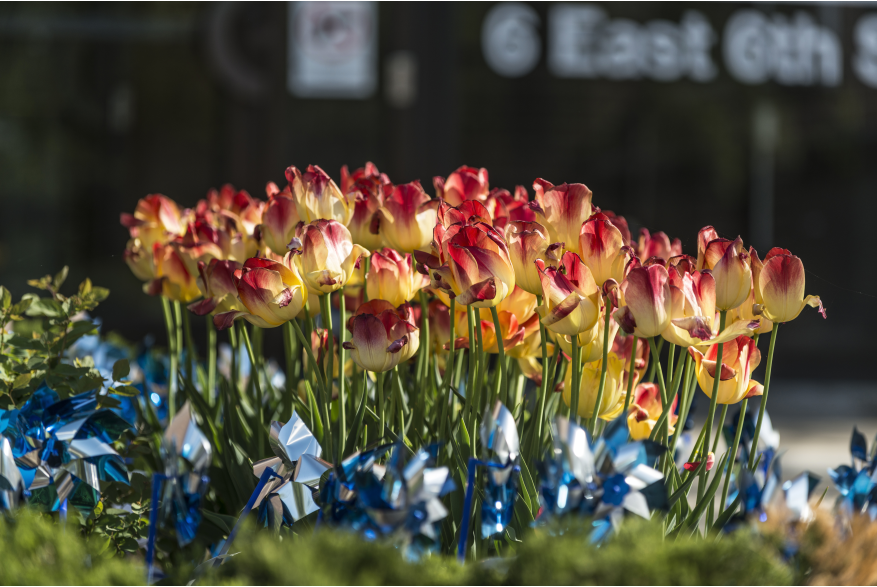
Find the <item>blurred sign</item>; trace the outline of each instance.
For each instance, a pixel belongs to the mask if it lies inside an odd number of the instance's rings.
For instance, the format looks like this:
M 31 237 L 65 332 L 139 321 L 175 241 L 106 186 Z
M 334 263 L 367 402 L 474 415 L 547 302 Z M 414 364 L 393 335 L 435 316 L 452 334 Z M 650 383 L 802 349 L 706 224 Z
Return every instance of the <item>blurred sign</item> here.
M 294 2 L 289 4 L 288 39 L 288 89 L 295 96 L 309 98 L 331 98 L 366 99 L 374 93 L 377 83 L 377 7 L 375 2 Z
M 685 79 L 703 83 L 716 79 L 719 69 L 713 50 L 720 48 L 724 67 L 734 80 L 746 84 L 762 84 L 770 81 L 787 86 L 837 86 L 843 81 L 844 59 L 842 43 L 837 31 L 821 24 L 807 11 L 797 10 L 791 14 L 767 13 L 745 7 L 731 14 L 721 35 L 703 14 L 695 10 L 685 10 L 678 22 L 662 19 L 643 22 L 611 17 L 603 7 L 590 3 L 556 3 L 548 7 L 547 40 L 547 63 L 550 73 L 563 78 L 602 78 L 618 80 L 651 79 L 662 83 Z M 515 1 L 495 5 L 485 18 L 482 28 L 482 49 L 486 62 L 496 73 L 505 77 L 519 77 L 532 71 L 541 57 L 541 18 L 531 6 Z M 858 80 L 869 86 L 877 88 L 877 13 L 860 17 L 854 28 L 852 70 Z

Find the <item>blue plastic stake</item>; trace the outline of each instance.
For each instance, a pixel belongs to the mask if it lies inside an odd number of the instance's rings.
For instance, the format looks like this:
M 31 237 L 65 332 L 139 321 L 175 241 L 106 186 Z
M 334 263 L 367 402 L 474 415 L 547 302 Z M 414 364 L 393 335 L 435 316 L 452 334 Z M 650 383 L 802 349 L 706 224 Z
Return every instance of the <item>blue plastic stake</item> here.
M 218 566 L 222 561 L 222 557 L 227 554 L 234 539 L 242 526 L 244 521 L 254 506 L 255 502 L 265 485 L 272 476 L 282 480 L 282 477 L 278 475 L 268 466 L 263 472 L 256 487 L 249 500 L 242 512 L 237 522 L 217 555 L 214 566 Z
M 62 524 L 66 526 L 68 509 L 68 503 L 66 499 L 60 504 L 59 513 Z
M 146 557 L 147 575 L 147 585 L 151 585 L 153 580 L 153 566 L 158 520 L 160 493 L 163 483 L 168 477 L 158 473 L 153 474 L 149 528 Z
M 468 462 L 467 487 L 464 502 L 464 510 L 458 547 L 458 559 L 461 563 L 465 561 L 465 554 L 471 515 L 471 510 L 475 481 L 475 471 L 476 467 L 483 467 L 497 469 L 505 469 L 511 465 L 504 466 L 493 462 L 487 462 L 471 457 Z M 520 471 L 519 466 L 515 465 L 512 471 Z

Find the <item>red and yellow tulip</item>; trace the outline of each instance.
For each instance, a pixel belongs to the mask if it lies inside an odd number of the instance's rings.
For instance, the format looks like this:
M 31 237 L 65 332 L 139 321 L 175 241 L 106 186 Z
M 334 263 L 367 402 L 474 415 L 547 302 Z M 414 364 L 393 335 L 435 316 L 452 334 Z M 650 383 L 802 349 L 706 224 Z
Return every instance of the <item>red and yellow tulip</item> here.
M 716 285 L 716 308 L 724 311 L 735 309 L 743 303 L 749 295 L 752 283 L 752 274 L 748 252 L 744 248 L 742 239 L 738 237 L 734 242 L 727 239 L 715 239 L 708 244 L 704 252 L 703 259 L 704 268 L 712 270 Z
M 621 287 L 625 305 L 614 314 L 614 318 L 624 332 L 635 334 L 640 338 L 651 338 L 664 332 L 671 323 L 672 313 L 672 302 L 667 269 L 662 265 L 656 264 L 644 267 L 636 267 L 630 270 Z
M 197 315 L 201 316 L 213 313 L 223 313 L 231 311 L 239 311 L 245 309 L 238 298 L 237 282 L 243 267 L 239 262 L 213 259 L 207 264 L 203 262 L 199 263 L 199 276 L 197 280 L 197 285 L 204 299 L 189 305 L 188 309 Z
M 598 417 L 605 420 L 612 420 L 620 415 L 624 407 L 625 390 L 623 382 L 624 363 L 613 353 L 609 353 L 607 357 L 607 370 L 603 396 L 598 410 Z M 603 358 L 600 360 L 582 365 L 579 392 L 578 415 L 584 419 L 592 417 L 600 385 Z M 573 369 L 568 368 L 564 379 L 563 400 L 569 407 L 572 394 L 572 375 Z
M 539 270 L 542 288 L 543 302 L 537 309 L 546 328 L 559 335 L 575 336 L 593 329 L 599 318 L 602 304 L 600 290 L 597 286 L 590 271 L 578 255 L 572 252 L 565 252 L 558 267 L 547 266 L 542 260 L 537 260 L 536 265 Z
M 351 340 L 343 343 L 344 348 L 351 351 L 351 358 L 360 368 L 377 373 L 388 371 L 414 354 L 419 346 L 419 330 L 414 323 L 409 309 L 403 308 L 397 309 L 384 300 L 372 300 L 363 304 L 348 321 L 347 328 L 351 335 Z
M 602 286 L 606 281 L 612 279 L 619 283 L 623 281 L 627 264 L 632 254 L 630 247 L 626 246 L 621 231 L 615 227 L 609 218 L 600 212 L 592 216 L 582 225 L 579 237 L 579 247 L 582 260 L 589 268 L 598 286 Z
M 688 351 L 695 360 L 696 374 L 699 385 L 706 395 L 711 398 L 716 374 L 721 373 L 716 401 L 720 404 L 736 404 L 745 398 L 762 395 L 763 386 L 751 378 L 751 374 L 760 362 L 761 355 L 752 338 L 741 336 L 724 344 L 721 369 L 716 364 L 718 345 L 711 345 L 704 355 L 697 347 L 689 347 Z
M 369 270 L 366 280 L 366 289 L 369 299 L 382 299 L 387 301 L 395 307 L 411 300 L 421 289 L 429 284 L 428 278 L 415 270 L 413 263 L 413 257 L 409 254 L 400 254 L 395 249 L 384 248 L 375 251 L 371 258 Z
M 796 319 L 805 306 L 816 307 L 825 319 L 826 313 L 819 296 L 805 296 L 805 274 L 802 261 L 785 249 L 773 248 L 765 256 L 764 264 L 756 280 L 756 299 L 760 298 L 761 309 L 764 316 L 775 323 L 783 323 Z
M 345 286 L 352 276 L 356 265 L 362 256 L 369 256 L 369 252 L 361 246 L 353 243 L 348 229 L 338 221 L 321 219 L 301 227 L 297 232 L 296 250 L 300 247 L 302 276 L 309 289 L 318 295 L 331 293 Z
M 583 224 L 593 214 L 592 193 L 584 184 L 564 184 L 557 186 L 541 178 L 534 181 L 535 200 L 532 204 L 538 221 L 549 229 L 549 241 L 563 243 L 567 251 L 580 253 L 579 238 Z
M 558 243 L 551 244 L 548 239 L 548 230 L 538 222 L 524 221 L 511 221 L 505 227 L 505 237 L 508 244 L 510 257 L 515 273 L 515 284 L 525 291 L 535 295 L 542 295 L 542 289 L 540 273 L 535 264 L 536 259 L 542 259 L 547 266 L 556 266 L 563 246 Z
M 462 166 L 445 178 L 434 176 L 433 181 L 437 197 L 454 207 L 460 206 L 465 200 L 477 200 L 483 202 L 488 198 L 489 192 L 488 172 L 485 168 L 477 169 L 466 166 Z
M 286 176 L 296 207 L 298 216 L 303 223 L 310 224 L 320 220 L 333 220 L 345 225 L 349 223 L 353 213 L 353 201 L 351 197 L 341 191 L 332 179 L 318 166 L 309 165 L 306 172 L 302 173 L 298 168 L 291 166 L 286 170 Z
M 436 211 L 439 204 L 439 200 L 432 200 L 424 191 L 419 181 L 415 181 L 393 187 L 389 193 L 384 193 L 383 202 L 380 212 L 380 229 L 384 243 L 402 253 L 411 253 L 428 247 L 433 235 L 433 230 L 436 224 Z
M 295 203 L 288 187 L 281 192 L 273 182 L 266 187 L 269 199 L 262 216 L 262 229 L 261 233 L 264 244 L 275 254 L 282 256 L 288 252 L 287 246 L 295 236 L 296 227 L 300 221 Z
M 659 387 L 654 383 L 641 383 L 636 388 L 628 413 L 628 425 L 632 439 L 636 441 L 648 439 L 663 411 Z M 670 408 L 670 413 L 668 425 L 668 433 L 672 434 L 678 417 L 674 412 L 680 396 L 676 395 Z

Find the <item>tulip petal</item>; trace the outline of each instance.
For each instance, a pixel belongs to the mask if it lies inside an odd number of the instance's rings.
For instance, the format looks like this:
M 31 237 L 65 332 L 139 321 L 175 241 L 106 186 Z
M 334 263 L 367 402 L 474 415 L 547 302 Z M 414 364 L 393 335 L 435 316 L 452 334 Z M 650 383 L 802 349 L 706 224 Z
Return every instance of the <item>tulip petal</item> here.
M 218 304 L 218 298 L 206 298 L 188 305 L 187 309 L 198 316 L 203 316 L 208 314 L 216 308 Z
M 455 300 L 462 305 L 466 305 L 485 300 L 493 300 L 496 296 L 497 290 L 495 277 L 491 277 L 473 285 L 461 293 Z
M 672 324 L 688 332 L 690 336 L 706 341 L 710 339 L 712 335 L 712 331 L 710 323 L 706 318 L 699 316 L 695 316 L 678 319 L 672 319 Z
M 232 326 L 234 321 L 241 316 L 248 314 L 248 312 L 242 311 L 231 311 L 218 314 L 213 317 L 214 324 L 217 330 L 225 330 Z

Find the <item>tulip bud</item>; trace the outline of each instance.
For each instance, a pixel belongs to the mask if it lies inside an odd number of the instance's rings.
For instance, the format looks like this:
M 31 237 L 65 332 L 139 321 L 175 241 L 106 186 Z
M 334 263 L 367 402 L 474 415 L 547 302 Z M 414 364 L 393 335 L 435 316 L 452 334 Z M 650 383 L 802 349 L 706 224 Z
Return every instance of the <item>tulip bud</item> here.
M 668 281 L 669 277 L 666 268 L 661 265 L 652 265 L 647 267 L 639 267 L 631 269 L 621 287 L 626 305 L 615 313 L 614 318 L 625 332 L 635 334 L 640 338 L 649 338 L 661 334 L 671 322 L 671 296 Z
M 161 295 L 169 299 L 186 303 L 193 301 L 201 296 L 195 278 L 187 269 L 186 264 L 175 247 L 169 244 L 161 245 L 156 244 L 153 249 L 153 260 L 156 278 L 148 287 L 147 292 L 153 295 Z
M 592 215 L 592 193 L 584 184 L 564 184 L 556 186 L 543 179 L 536 179 L 533 185 L 535 192 L 535 202 L 531 203 L 536 213 L 537 220 L 548 228 L 550 242 L 563 242 L 568 250 L 580 254 L 580 248 L 579 238 L 583 223 Z
M 344 348 L 351 351 L 351 358 L 360 368 L 374 372 L 384 372 L 392 369 L 401 362 L 415 353 L 419 344 L 419 330 L 411 320 L 410 309 L 396 309 L 384 300 L 373 300 L 363 304 L 348 321 L 347 328 L 351 335 L 351 340 L 343 343 Z M 403 349 L 410 345 L 414 350 L 408 349 L 403 353 Z
M 262 237 L 264 242 L 273 253 L 281 256 L 286 254 L 288 244 L 294 238 L 296 227 L 300 221 L 295 204 L 288 189 L 283 192 L 279 192 L 271 195 L 262 215 Z
M 392 185 L 386 175 L 379 172 L 376 166 L 370 162 L 363 168 L 357 169 L 353 174 L 349 174 L 345 165 L 341 170 L 342 179 L 341 188 L 343 193 L 354 200 L 354 208 L 352 217 L 347 226 L 351 233 L 352 241 L 362 246 L 370 251 L 374 251 L 381 247 L 383 237 L 380 233 L 381 217 L 378 213 L 382 205 L 384 190 L 392 190 Z
M 630 258 L 629 248 L 625 244 L 621 233 L 604 214 L 599 213 L 594 215 L 582 225 L 579 240 L 582 261 L 588 266 L 598 286 L 602 286 L 606 281 L 612 279 L 619 283 L 623 281 L 625 268 Z
M 697 241 L 698 252 L 696 265 L 696 269 L 699 270 L 706 268 L 705 254 L 709 243 L 719 238 L 717 233 L 712 226 L 706 226 L 699 231 Z
M 436 222 L 436 211 L 439 201 L 430 199 L 423 190 L 418 180 L 410 183 L 393 187 L 389 193 L 384 193 L 383 205 L 380 210 L 381 222 L 381 233 L 386 244 L 400 252 L 409 253 L 422 249 L 429 244 Z
M 507 190 L 500 188 L 492 189 L 485 202 L 485 206 L 490 214 L 494 228 L 502 232 L 506 229 L 510 222 L 521 221 L 530 222 L 535 221 L 535 213 L 529 205 L 529 198 L 525 186 L 517 186 L 513 195 Z
M 281 262 L 262 258 L 251 258 L 245 262 L 236 284 L 238 295 L 244 309 L 214 315 L 214 323 L 219 330 L 229 328 L 235 319 L 242 316 L 250 323 L 263 328 L 275 327 L 295 318 L 302 309 L 308 294 L 308 290 L 303 281 L 294 256 L 290 252 Z
M 655 383 L 641 383 L 636 388 L 627 417 L 631 438 L 636 441 L 649 439 L 652 431 L 663 411 L 659 388 Z M 675 411 L 680 396 L 676 395 L 670 408 L 668 432 L 672 434 L 677 418 Z
M 625 391 L 621 384 L 621 380 L 624 366 L 621 360 L 613 353 L 609 353 L 607 357 L 607 369 L 603 395 L 601 403 L 598 409 L 598 417 L 607 420 L 611 420 L 615 418 L 623 411 Z M 581 381 L 579 392 L 578 415 L 583 419 L 592 417 L 600 385 L 602 362 L 602 357 L 601 360 L 582 365 L 581 372 Z M 563 400 L 569 406 L 571 405 L 572 375 L 573 369 L 568 368 L 564 379 L 563 394 Z
M 429 284 L 428 278 L 414 270 L 412 256 L 407 253 L 403 255 L 391 248 L 385 248 L 374 252 L 372 256 L 368 275 L 366 279 L 366 286 L 369 299 L 382 299 L 387 301 L 395 307 L 411 300 L 419 290 Z
M 657 232 L 653 235 L 645 228 L 641 228 L 639 240 L 637 246 L 637 255 L 642 263 L 646 264 L 649 259 L 658 258 L 666 263 L 671 257 L 683 254 L 682 251 L 681 241 L 677 238 L 671 242 L 668 236 L 663 232 Z
M 357 261 L 362 256 L 369 256 L 369 252 L 361 246 L 353 244 L 348 229 L 335 220 L 318 220 L 310 224 L 302 226 L 296 234 L 302 243 L 301 266 L 303 277 L 309 289 L 314 293 L 322 294 L 331 293 L 345 286 L 352 275 Z
M 543 303 L 537 310 L 546 328 L 558 334 L 574 336 L 592 329 L 599 318 L 601 306 L 600 290 L 597 286 L 589 270 L 575 253 L 568 252 L 563 255 L 561 264 L 557 268 L 548 266 L 540 259 L 535 262 L 540 274 L 543 299 Z
M 150 251 L 155 243 L 164 244 L 172 239 L 185 233 L 186 224 L 176 203 L 166 196 L 159 194 L 151 194 L 139 200 L 133 215 L 127 214 L 121 214 L 121 224 L 129 229 L 132 238 L 138 238 L 142 246 Z
M 744 250 L 742 238 L 738 237 L 734 242 L 723 239 L 716 239 L 709 243 L 704 254 L 704 265 L 711 270 L 716 282 L 716 307 L 720 310 L 731 310 L 741 305 L 749 295 L 752 283 L 752 274 L 749 261 L 749 254 Z
M 740 336 L 723 344 L 722 364 L 720 367 L 716 364 L 718 345 L 711 345 L 704 355 L 696 346 L 689 347 L 688 351 L 695 361 L 695 372 L 700 387 L 708 397 L 712 397 L 714 380 L 718 372 L 720 379 L 718 389 L 717 404 L 736 404 L 745 398 L 761 395 L 763 388 L 759 383 L 751 379 L 751 374 L 759 364 L 761 355 L 753 340 L 746 336 Z
M 204 297 L 201 301 L 189 305 L 188 309 L 197 315 L 201 316 L 213 313 L 222 313 L 230 311 L 244 309 L 238 300 L 237 281 L 235 274 L 240 274 L 243 265 L 234 261 L 227 261 L 212 259 L 209 263 L 199 262 L 199 276 L 197 280 L 198 287 Z
M 562 243 L 549 244 L 547 229 L 537 222 L 513 221 L 506 224 L 505 237 L 508 243 L 509 253 L 515 274 L 515 283 L 523 290 L 535 295 L 542 295 L 540 274 L 535 265 L 536 259 L 541 259 L 549 266 L 557 266 L 557 260 L 555 250 L 563 247 Z M 548 253 L 551 248 L 553 253 Z
M 454 207 L 460 206 L 465 200 L 474 200 L 485 201 L 489 194 L 488 171 L 483 168 L 477 170 L 466 166 L 462 166 L 445 178 L 438 176 L 434 177 L 433 181 L 437 197 Z
M 319 166 L 309 165 L 305 174 L 293 166 L 287 168 L 286 175 L 296 207 L 297 214 L 301 221 L 310 224 L 318 220 L 333 220 L 345 225 L 349 223 L 353 212 L 353 202 L 351 198 L 342 192 L 331 178 Z
M 155 269 L 152 252 L 147 248 L 143 246 L 139 238 L 132 238 L 128 242 L 123 255 L 124 260 L 136 277 L 142 281 L 150 281 L 155 278 Z
M 766 255 L 763 267 L 756 281 L 756 300 L 760 297 L 763 302 L 763 315 L 774 323 L 782 323 L 794 320 L 807 305 L 818 309 L 823 318 L 827 317 L 819 296 L 805 296 L 805 274 L 802 261 L 786 250 L 775 248 Z

